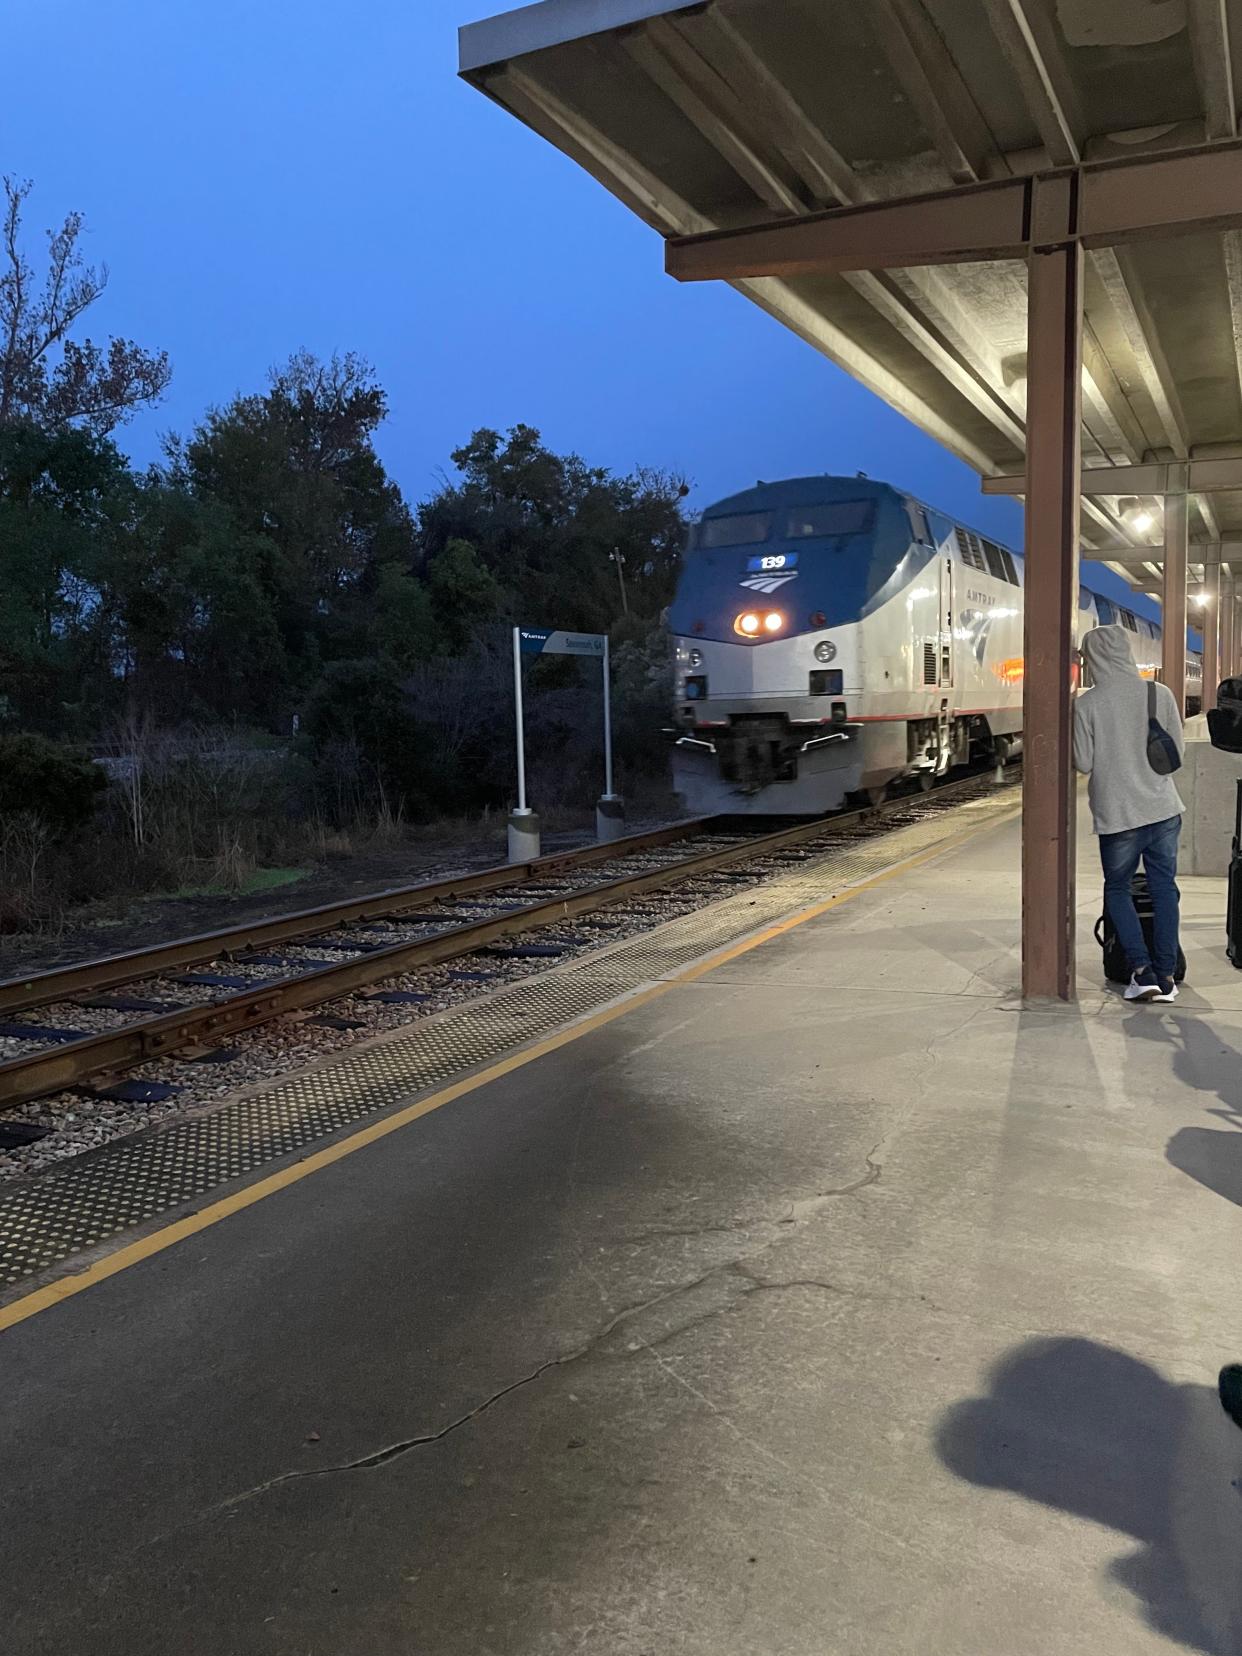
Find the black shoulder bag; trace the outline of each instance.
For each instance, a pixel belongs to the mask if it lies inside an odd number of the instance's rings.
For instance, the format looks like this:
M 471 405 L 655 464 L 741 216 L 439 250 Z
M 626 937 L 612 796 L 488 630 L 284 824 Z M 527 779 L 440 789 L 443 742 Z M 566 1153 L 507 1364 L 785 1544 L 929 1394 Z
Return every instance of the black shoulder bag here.
M 1181 767 L 1182 760 L 1174 740 L 1159 722 L 1157 715 L 1157 693 L 1155 681 L 1149 681 L 1147 688 L 1148 729 L 1147 748 L 1148 761 L 1153 771 L 1161 775 L 1169 775 Z

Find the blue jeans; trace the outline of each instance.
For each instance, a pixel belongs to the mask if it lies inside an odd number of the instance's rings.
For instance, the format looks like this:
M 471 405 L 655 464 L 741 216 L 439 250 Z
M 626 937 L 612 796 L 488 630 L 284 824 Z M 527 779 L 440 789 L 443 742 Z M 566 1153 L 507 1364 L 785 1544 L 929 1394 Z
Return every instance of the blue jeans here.
M 1160 822 L 1121 833 L 1098 836 L 1104 875 L 1104 905 L 1133 972 L 1152 965 L 1161 977 L 1173 977 L 1178 953 L 1179 893 L 1175 880 L 1181 816 L 1175 816 Z M 1142 860 L 1153 904 L 1153 941 L 1150 953 L 1131 893 L 1131 881 Z

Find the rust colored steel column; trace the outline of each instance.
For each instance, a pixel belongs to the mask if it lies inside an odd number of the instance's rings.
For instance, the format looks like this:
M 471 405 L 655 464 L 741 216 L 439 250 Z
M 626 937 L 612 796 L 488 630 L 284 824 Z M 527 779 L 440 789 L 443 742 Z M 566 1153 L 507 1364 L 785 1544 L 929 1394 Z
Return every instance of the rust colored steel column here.
M 1234 579 L 1225 566 L 1220 564 L 1220 618 L 1216 625 L 1217 647 L 1217 661 L 1219 665 L 1219 676 L 1225 679 L 1231 675 L 1232 645 L 1229 638 L 1229 631 L 1234 611 Z
M 1022 829 L 1022 979 L 1025 998 L 1074 998 L 1075 790 L 1072 775 L 1072 671 L 1078 613 L 1080 510 L 1080 397 L 1083 302 L 1083 253 L 1077 243 L 1034 250 L 1029 255 L 1027 449 L 1025 517 L 1024 790 Z
M 1162 680 L 1174 693 L 1181 715 L 1185 713 L 1187 614 L 1187 498 L 1183 493 L 1166 494 L 1164 505 L 1164 553 L 1162 609 Z
M 1223 675 L 1220 671 L 1221 651 L 1221 610 L 1222 588 L 1220 561 L 1205 562 L 1202 611 L 1203 659 L 1202 712 L 1215 708 L 1218 682 Z

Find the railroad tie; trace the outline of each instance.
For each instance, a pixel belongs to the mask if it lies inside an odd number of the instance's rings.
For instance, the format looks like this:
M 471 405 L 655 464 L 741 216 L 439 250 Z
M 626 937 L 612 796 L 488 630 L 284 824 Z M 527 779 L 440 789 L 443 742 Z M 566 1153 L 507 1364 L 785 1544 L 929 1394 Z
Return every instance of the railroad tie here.
M 44 1025 L 5 1022 L 0 1024 L 0 1037 L 6 1037 L 57 1044 L 86 1038 L 88 1032 L 78 1029 Z

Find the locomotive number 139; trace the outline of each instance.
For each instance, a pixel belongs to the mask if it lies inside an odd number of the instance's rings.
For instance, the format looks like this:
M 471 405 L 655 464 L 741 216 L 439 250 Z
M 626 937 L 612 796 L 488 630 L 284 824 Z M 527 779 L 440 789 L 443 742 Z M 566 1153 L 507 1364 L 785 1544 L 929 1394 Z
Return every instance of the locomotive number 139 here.
M 746 566 L 748 573 L 766 573 L 795 571 L 798 563 L 798 552 L 788 552 L 786 553 L 760 554 L 751 555 L 747 560 Z

